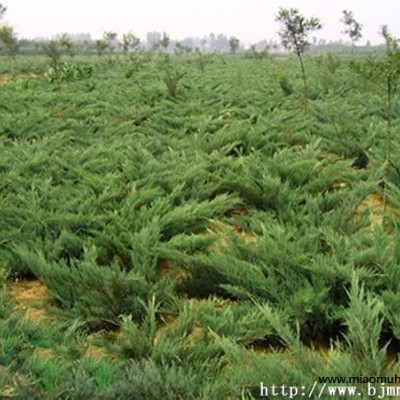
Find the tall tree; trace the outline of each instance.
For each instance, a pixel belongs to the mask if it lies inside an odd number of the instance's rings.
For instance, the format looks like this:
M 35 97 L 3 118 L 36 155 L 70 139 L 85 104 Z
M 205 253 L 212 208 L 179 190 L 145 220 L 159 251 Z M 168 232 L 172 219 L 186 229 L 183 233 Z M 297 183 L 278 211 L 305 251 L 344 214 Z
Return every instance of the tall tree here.
M 356 20 L 352 12 L 351 11 L 343 10 L 343 16 L 341 20 L 344 24 L 345 26 L 345 30 L 341 32 L 348 35 L 349 35 L 351 42 L 352 40 L 353 47 L 362 37 L 362 25 L 358 22 Z
M 307 112 L 308 106 L 308 87 L 307 78 L 304 65 L 303 57 L 310 44 L 308 40 L 308 35 L 310 32 L 318 30 L 322 28 L 322 24 L 318 18 L 314 17 L 307 19 L 300 14 L 299 10 L 294 8 L 288 9 L 281 7 L 275 19 L 283 25 L 279 33 L 281 42 L 285 49 L 293 52 L 298 58 L 301 68 L 302 77 L 304 86 L 304 93 L 305 109 Z

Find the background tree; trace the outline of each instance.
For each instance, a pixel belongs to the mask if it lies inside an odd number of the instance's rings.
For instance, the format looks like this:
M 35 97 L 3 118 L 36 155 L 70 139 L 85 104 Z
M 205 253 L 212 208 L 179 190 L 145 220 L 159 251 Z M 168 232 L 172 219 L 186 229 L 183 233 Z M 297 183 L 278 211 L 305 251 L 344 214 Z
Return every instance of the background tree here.
M 42 43 L 42 48 L 45 54 L 49 61 L 50 70 L 49 71 L 49 82 L 56 84 L 58 91 L 62 90 L 61 89 L 61 69 L 62 47 L 59 40 L 52 40 Z
M 229 46 L 231 55 L 232 54 L 236 54 L 236 53 L 239 48 L 240 43 L 239 39 L 235 37 L 231 37 L 229 40 Z
M 0 26 L 0 50 L 3 51 L 6 56 L 9 57 L 10 61 L 14 61 L 19 51 L 20 47 L 20 43 L 14 30 L 12 26 L 6 25 Z M 4 5 L 0 3 L 0 21 L 1 21 L 7 9 Z
M 304 94 L 305 106 L 306 112 L 308 105 L 308 86 L 303 57 L 305 52 L 310 45 L 310 43 L 307 36 L 310 32 L 318 30 L 322 28 L 322 24 L 318 18 L 314 17 L 307 19 L 299 13 L 301 12 L 294 8 L 289 9 L 281 8 L 280 9 L 275 19 L 283 25 L 279 33 L 281 42 L 285 49 L 293 52 L 297 56 L 300 63 L 304 88 Z
M 109 49 L 109 45 L 108 41 L 103 38 L 95 40 L 95 45 L 98 56 L 100 57 L 104 54 L 107 49 Z
M 354 44 L 362 38 L 362 25 L 358 22 L 356 21 L 352 12 L 351 11 L 343 10 L 343 16 L 341 20 L 344 24 L 345 26 L 345 30 L 341 32 L 348 35 L 349 35 L 350 39 L 352 43 L 354 47 L 356 45 Z
M 386 87 L 387 100 L 386 104 L 387 112 L 386 158 L 385 163 L 385 178 L 388 183 L 389 179 L 391 163 L 392 131 L 393 109 L 394 98 L 398 91 L 400 76 L 400 55 L 399 40 L 391 35 L 386 24 L 381 29 L 381 33 L 385 40 L 386 44 L 386 60 L 379 64 L 379 68 L 376 70 L 383 80 Z M 386 210 L 387 204 L 387 184 L 385 184 L 384 191 L 384 210 Z
M 75 44 L 73 40 L 65 33 L 61 35 L 61 36 L 59 39 L 60 46 L 64 49 L 67 54 L 72 57 L 75 55 Z
M 103 34 L 103 40 L 107 43 L 107 47 L 110 51 L 112 54 L 117 46 L 118 47 L 119 42 L 118 41 L 118 35 L 116 32 L 112 31 L 105 31 Z
M 20 46 L 19 41 L 14 31 L 13 27 L 6 25 L 0 26 L 0 43 L 1 49 L 11 60 L 15 60 L 16 56 L 18 53 Z
M 256 44 L 252 44 L 249 49 L 245 51 L 245 57 L 251 59 L 263 60 L 263 59 L 268 57 L 268 53 L 269 47 L 267 46 L 263 47 L 265 48 L 261 50 L 258 49 Z
M 122 35 L 122 49 L 124 54 L 127 54 L 130 50 L 134 50 L 134 51 L 138 48 L 140 44 L 140 40 L 136 35 L 131 32 L 129 32 Z
M 188 54 L 192 53 L 193 49 L 193 48 L 188 45 L 183 43 L 183 42 L 176 41 L 175 46 L 175 50 L 174 50 L 176 54 L 180 55 L 184 54 Z
M 56 40 L 52 40 L 45 42 L 42 44 L 42 48 L 45 54 L 48 58 L 50 67 L 55 70 L 59 69 L 60 64 L 62 55 L 62 50 L 60 42 Z
M 170 39 L 168 35 L 164 32 L 161 39 L 159 43 L 160 45 L 164 50 L 165 52 L 168 48 L 170 43 Z
M 0 20 L 2 19 L 7 9 L 5 6 L 0 3 Z

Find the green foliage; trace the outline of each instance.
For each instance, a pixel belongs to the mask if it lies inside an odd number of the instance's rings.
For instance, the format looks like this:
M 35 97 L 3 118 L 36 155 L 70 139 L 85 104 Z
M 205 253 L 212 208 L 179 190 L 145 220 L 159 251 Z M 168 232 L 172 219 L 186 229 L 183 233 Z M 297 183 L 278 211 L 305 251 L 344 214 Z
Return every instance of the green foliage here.
M 159 42 L 159 44 L 164 50 L 168 50 L 167 49 L 170 43 L 170 39 L 168 35 L 164 32 L 163 32 L 162 36 Z
M 103 56 L 106 51 L 110 48 L 109 42 L 106 39 L 102 38 L 103 39 L 98 39 L 95 41 L 95 45 L 97 53 L 99 57 Z
M 392 36 L 386 26 L 382 26 L 381 33 L 385 40 L 386 44 L 386 58 L 370 58 L 366 61 L 362 60 L 361 62 L 353 63 L 353 67 L 366 78 L 382 87 L 386 95 L 385 103 L 386 137 L 385 175 L 385 188 L 390 180 L 392 164 L 393 131 L 394 107 L 395 97 L 398 91 L 398 87 L 400 79 L 400 49 L 398 43 L 398 39 Z M 387 203 L 387 193 L 385 189 L 384 198 L 385 210 Z
M 281 74 L 279 77 L 279 84 L 283 92 L 286 96 L 292 95 L 294 90 L 287 75 L 285 74 Z
M 388 343 L 380 349 L 380 340 L 383 321 L 382 315 L 383 309 L 383 303 L 366 291 L 363 285 L 359 283 L 358 278 L 354 277 L 352 283 L 351 291 L 349 293 L 350 302 L 348 308 L 343 310 L 345 323 L 348 329 L 347 333 L 344 335 L 350 351 L 354 359 L 359 359 L 361 369 L 365 375 L 372 375 L 379 376 L 383 375 L 386 361 L 386 349 Z
M 7 25 L 2 25 L 0 28 L 0 50 L 3 50 L 6 55 L 14 61 L 19 51 L 20 45 L 13 28 Z
M 0 3 L 0 20 L 2 19 L 7 9 L 4 5 Z
M 50 66 L 53 70 L 58 70 L 61 60 L 62 55 L 61 44 L 60 42 L 53 40 L 43 43 L 42 47 L 45 54 L 48 57 Z
M 310 32 L 321 29 L 322 25 L 318 18 L 314 17 L 307 19 L 300 14 L 299 10 L 293 8 L 289 9 L 281 8 L 276 16 L 276 20 L 284 25 L 279 33 L 283 46 L 287 49 L 294 52 L 298 57 L 302 56 L 310 45 L 307 36 Z
M 318 18 L 314 17 L 307 19 L 300 14 L 299 10 L 293 8 L 289 9 L 281 8 L 276 16 L 276 20 L 282 24 L 282 28 L 279 33 L 283 47 L 286 49 L 293 52 L 298 58 L 300 63 L 304 89 L 304 98 L 305 110 L 307 113 L 308 84 L 303 59 L 304 54 L 310 45 L 307 36 L 310 32 L 318 30 L 322 28 L 322 25 Z
M 167 64 L 164 69 L 164 76 L 163 80 L 165 84 L 169 94 L 172 98 L 176 98 L 179 92 L 180 83 L 182 79 L 185 75 L 185 71 L 179 70 L 176 69 Z
M 89 79 L 92 75 L 93 71 L 93 67 L 88 64 L 64 63 L 60 63 L 57 68 L 58 69 L 53 69 L 49 71 L 48 78 L 49 82 L 53 84 L 59 82 L 70 82 L 76 80 L 80 80 Z
M 268 67 L 251 59 L 203 54 L 208 64 L 203 73 L 198 65 L 198 54 L 174 56 L 141 52 L 124 58 L 110 57 L 96 61 L 78 57 L 65 64 L 59 60 L 59 71 L 66 67 L 63 91 L 56 95 L 42 76 L 4 83 L 0 103 L 0 221 L 0 268 L 10 290 L 0 290 L 0 396 L 35 399 L 49 398 L 178 399 L 258 398 L 260 381 L 311 387 L 317 376 L 389 375 L 398 370 L 398 362 L 389 363 L 388 354 L 396 349 L 399 336 L 399 228 L 396 219 L 400 205 L 397 165 L 393 159 L 387 188 L 388 210 L 383 213 L 381 180 L 384 176 L 386 112 L 383 86 L 359 79 L 346 60 L 336 56 L 307 59 L 313 105 L 311 116 L 298 109 L 296 93 L 302 82 L 293 59 L 274 57 Z M 17 304 L 13 280 L 40 279 L 51 295 L 43 311 L 53 317 L 33 322 L 23 307 L 34 308 L 39 304 Z M 185 71 L 185 78 L 178 79 L 175 99 L 163 83 L 167 67 L 171 73 Z M 46 59 L 21 60 L 21 68 L 40 74 L 46 70 Z M 394 101 L 392 109 L 393 132 L 397 132 L 399 109 Z
M 70 57 L 73 57 L 75 54 L 74 48 L 76 46 L 72 39 L 66 34 L 63 34 L 58 40 L 60 44 L 60 45 Z
M 198 48 L 196 48 L 195 53 L 196 51 L 197 59 L 196 57 L 196 62 L 200 71 L 203 73 L 204 73 L 206 65 L 207 65 L 208 58 L 207 55 Z
M 246 58 L 253 59 L 261 60 L 265 59 L 269 57 L 268 48 L 269 47 L 267 47 L 262 50 L 258 50 L 256 47 L 256 45 L 252 44 L 248 50 L 246 50 L 244 54 Z
M 168 293 L 168 284 L 162 282 L 152 288 L 143 276 L 138 272 L 132 271 L 128 273 L 124 271 L 115 263 L 108 267 L 98 265 L 97 260 L 98 256 L 95 248 L 85 249 L 82 261 L 72 261 L 70 266 L 64 262 L 54 263 L 47 263 L 42 256 L 37 256 L 22 248 L 17 249 L 17 253 L 30 267 L 36 276 L 40 277 L 61 306 L 71 310 L 75 315 L 83 317 L 94 325 L 105 324 L 117 324 L 117 317 L 122 314 L 131 314 L 138 319 L 143 313 L 143 306 L 140 299 L 145 299 L 156 290 L 160 299 L 166 300 Z
M 350 38 L 353 44 L 353 45 L 362 38 L 362 26 L 359 22 L 358 23 L 354 17 L 353 13 L 351 11 L 343 10 L 343 16 L 341 20 L 345 26 L 346 27 L 343 33 L 347 34 Z
M 232 54 L 236 54 L 236 53 L 239 48 L 240 42 L 236 37 L 231 37 L 229 40 L 229 45 L 230 53 Z
M 130 51 L 136 51 L 138 48 L 140 44 L 140 40 L 136 35 L 131 32 L 129 32 L 122 35 L 122 49 L 125 54 L 126 54 Z

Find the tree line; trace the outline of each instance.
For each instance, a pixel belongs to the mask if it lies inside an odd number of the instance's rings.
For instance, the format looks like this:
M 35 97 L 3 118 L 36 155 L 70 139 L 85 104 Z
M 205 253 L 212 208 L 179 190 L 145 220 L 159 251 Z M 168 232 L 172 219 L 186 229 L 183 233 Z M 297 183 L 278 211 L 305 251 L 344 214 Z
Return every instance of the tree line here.
M 100 56 L 108 54 L 125 54 L 142 50 L 146 50 L 182 54 L 189 54 L 193 52 L 219 52 L 235 54 L 244 52 L 248 55 L 255 58 L 261 58 L 269 52 L 278 52 L 287 49 L 287 39 L 281 35 L 281 43 L 270 40 L 263 40 L 253 44 L 246 49 L 243 42 L 235 36 L 229 37 L 223 34 L 211 34 L 202 38 L 186 38 L 182 40 L 173 40 L 167 33 L 153 32 L 147 33 L 145 41 L 141 41 L 139 37 L 132 32 L 123 33 L 120 37 L 115 31 L 105 31 L 100 38 L 92 40 L 89 34 L 76 35 L 62 34 L 51 40 L 43 39 L 28 40 L 24 39 L 19 39 L 13 27 L 8 24 L 0 24 L 0 53 L 14 60 L 18 54 L 44 54 L 48 46 L 58 46 L 60 52 L 72 56 L 76 54 L 96 54 Z M 344 10 L 342 21 L 346 29 L 342 32 L 350 38 L 353 51 L 361 38 L 362 25 L 355 18 L 351 11 Z M 306 46 L 308 51 L 332 51 L 339 50 L 345 52 L 349 49 L 348 44 L 342 41 L 330 42 L 319 40 L 314 36 L 313 41 Z M 305 22 L 311 22 L 303 17 L 298 10 L 281 8 L 276 18 L 284 23 L 282 18 L 285 13 L 287 17 L 294 18 L 298 23 L 302 17 Z M 6 11 L 6 7 L 0 3 L 0 23 Z

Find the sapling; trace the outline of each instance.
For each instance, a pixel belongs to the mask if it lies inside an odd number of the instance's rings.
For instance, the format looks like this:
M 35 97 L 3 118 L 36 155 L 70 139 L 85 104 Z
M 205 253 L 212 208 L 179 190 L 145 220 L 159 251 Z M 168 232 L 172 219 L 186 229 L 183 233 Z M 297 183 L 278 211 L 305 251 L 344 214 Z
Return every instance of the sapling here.
M 14 62 L 19 51 L 20 45 L 19 41 L 16 35 L 14 30 L 12 26 L 6 25 L 0 26 L 0 49 L 3 50 L 9 59 L 11 64 L 12 60 Z
M 303 57 L 310 44 L 307 37 L 308 33 L 321 29 L 322 25 L 319 19 L 314 17 L 307 19 L 300 14 L 299 10 L 292 8 L 291 9 L 281 8 L 276 17 L 276 21 L 282 23 L 282 28 L 279 33 L 283 47 L 286 49 L 293 52 L 298 58 L 300 64 L 304 88 L 304 99 L 305 111 L 308 112 L 308 86 Z
M 203 52 L 199 47 L 196 47 L 195 51 L 196 57 L 196 62 L 201 73 L 204 73 L 206 65 L 208 61 L 208 55 Z
M 108 44 L 108 48 L 110 52 L 110 53 L 114 53 L 115 48 L 119 45 L 118 39 L 118 35 L 116 32 L 112 31 L 105 31 L 103 34 L 103 38 Z
M 345 30 L 342 33 L 349 35 L 351 41 L 353 46 L 354 47 L 357 41 L 358 42 L 362 37 L 362 25 L 358 22 L 356 21 L 352 12 L 351 11 L 343 10 L 343 17 L 341 20 L 345 26 Z
M 381 65 L 379 73 L 383 78 L 386 86 L 387 98 L 386 108 L 387 114 L 387 124 L 386 129 L 387 133 L 386 142 L 385 177 L 386 183 L 384 189 L 384 211 L 386 210 L 387 204 L 387 182 L 389 181 L 389 177 L 391 161 L 391 146 L 392 130 L 393 108 L 393 101 L 397 92 L 400 76 L 400 52 L 398 40 L 389 33 L 387 26 L 382 26 L 381 33 L 385 40 L 386 44 L 386 60 Z
M 386 26 L 382 26 L 380 34 L 384 37 L 386 45 L 386 57 L 377 59 L 370 58 L 366 61 L 353 62 L 352 64 L 356 71 L 365 77 L 368 81 L 373 82 L 385 90 L 386 100 L 385 110 L 386 118 L 386 150 L 384 166 L 385 171 L 384 173 L 383 210 L 386 211 L 387 205 L 387 186 L 390 174 L 392 146 L 393 114 L 393 107 L 394 99 L 398 91 L 398 87 L 400 79 L 400 56 L 399 39 L 392 36 Z
M 73 40 L 66 34 L 64 32 L 59 39 L 59 41 L 60 45 L 70 57 L 74 57 L 75 53 L 75 44 Z
M 140 39 L 134 34 L 131 32 L 129 32 L 122 35 L 122 50 L 125 55 L 130 51 L 136 51 L 139 47 L 140 43 Z
M 0 20 L 2 19 L 7 9 L 7 8 L 0 3 Z
M 62 53 L 60 41 L 52 40 L 42 44 L 42 48 L 49 61 L 50 68 L 49 79 L 51 83 L 56 83 L 58 91 L 62 90 L 61 89 L 61 70 L 60 72 L 61 65 L 61 61 Z
M 162 37 L 159 42 L 159 45 L 163 48 L 166 53 L 169 46 L 171 41 L 168 35 L 164 32 Z
M 185 71 L 177 69 L 175 66 L 171 65 L 170 59 L 167 54 L 166 57 L 161 61 L 161 65 L 164 72 L 164 82 L 167 88 L 169 94 L 172 98 L 176 98 L 180 87 L 180 82 L 185 75 Z
M 238 50 L 240 45 L 240 41 L 236 37 L 232 37 L 229 39 L 229 43 L 230 53 L 232 54 L 236 54 Z
M 0 26 L 0 49 L 6 54 L 10 61 L 11 70 L 13 69 L 12 65 L 12 61 L 15 61 L 15 59 L 20 47 L 20 43 L 12 26 L 6 25 Z M 7 9 L 7 8 L 0 3 L 0 21 L 1 21 Z

